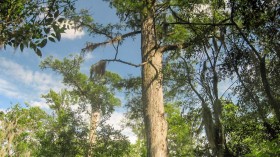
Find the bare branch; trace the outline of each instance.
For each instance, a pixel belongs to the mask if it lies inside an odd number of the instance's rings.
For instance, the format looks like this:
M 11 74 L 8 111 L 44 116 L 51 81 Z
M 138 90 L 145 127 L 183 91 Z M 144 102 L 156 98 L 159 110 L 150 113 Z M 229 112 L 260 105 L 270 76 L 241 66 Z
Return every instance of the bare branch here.
M 88 42 L 85 48 L 82 49 L 82 52 L 88 52 L 92 51 L 98 47 L 100 46 L 104 46 L 108 44 L 112 44 L 120 41 L 128 37 L 133 36 L 137 34 L 141 33 L 141 31 L 133 31 L 135 32 L 130 32 L 123 35 L 117 36 L 114 38 L 110 40 L 104 42 L 96 43 L 92 43 Z
M 232 25 L 233 27 L 234 23 L 202 23 L 188 22 L 170 22 L 172 23 L 167 23 L 169 26 L 169 24 L 172 25 L 177 25 L 175 24 L 184 25 L 191 25 L 206 26 L 231 26 Z
M 96 34 L 98 34 L 106 36 L 106 37 L 111 39 L 114 37 L 110 36 L 112 35 L 104 31 L 100 30 L 95 27 L 95 25 L 91 25 L 83 22 L 79 22 L 81 23 L 81 26 L 86 27 L 91 31 L 95 33 Z
M 226 93 L 234 84 L 238 82 L 238 79 L 236 79 L 223 93 L 220 97 L 219 99 L 223 99 L 222 98 Z
M 138 67 L 142 66 L 147 63 L 149 62 L 145 62 L 138 64 L 134 64 L 130 62 L 125 61 L 118 59 L 104 59 L 100 61 L 111 62 L 118 62 L 126 64 L 131 66 Z

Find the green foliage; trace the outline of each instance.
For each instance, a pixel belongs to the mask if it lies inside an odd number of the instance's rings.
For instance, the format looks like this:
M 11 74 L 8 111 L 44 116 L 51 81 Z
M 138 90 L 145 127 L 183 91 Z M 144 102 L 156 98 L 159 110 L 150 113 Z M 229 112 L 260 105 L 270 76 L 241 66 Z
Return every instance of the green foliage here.
M 66 58 L 62 61 L 51 57 L 48 58 L 41 63 L 41 68 L 50 68 L 63 76 L 63 82 L 72 88 L 71 91 L 61 93 L 61 96 L 52 91 L 47 95 L 45 97 L 48 102 L 52 102 L 51 108 L 58 112 L 57 123 L 54 128 L 62 127 L 62 130 L 57 132 L 58 135 L 51 135 L 55 137 L 60 137 L 57 142 L 47 141 L 47 143 L 53 142 L 53 144 L 46 144 L 52 147 L 46 150 L 55 151 L 59 156 L 63 153 L 69 156 L 77 154 L 84 155 L 90 152 L 96 156 L 122 156 L 128 153 L 129 149 L 129 143 L 126 137 L 121 134 L 120 131 L 114 129 L 98 121 L 97 137 L 96 141 L 93 145 L 86 138 L 91 130 L 83 128 L 79 128 L 80 122 L 73 114 L 69 107 L 63 109 L 63 106 L 73 104 L 78 105 L 81 111 L 87 111 L 88 107 L 84 106 L 90 104 L 91 112 L 95 112 L 96 111 L 101 112 L 102 117 L 106 118 L 114 111 L 114 107 L 121 104 L 119 99 L 115 97 L 114 92 L 116 91 L 115 87 L 119 89 L 118 85 L 121 80 L 120 76 L 111 72 L 105 72 L 104 75 L 94 75 L 90 77 L 80 72 L 80 66 L 83 61 L 82 56 L 71 56 L 71 58 Z M 79 142 L 80 139 L 88 141 L 86 142 Z M 70 147 L 65 147 L 65 145 L 69 145 Z M 47 140 L 52 138 L 47 137 Z M 53 152 L 49 152 L 51 155 Z
M 145 144 L 145 140 L 138 139 L 135 144 L 131 144 L 130 149 L 129 155 L 126 156 L 128 157 L 146 157 L 147 151 Z
M 115 89 L 113 85 L 117 84 L 120 79 L 118 75 L 110 72 L 106 72 L 105 76 L 100 77 L 96 77 L 90 78 L 86 75 L 80 72 L 80 66 L 84 59 L 80 56 L 76 56 L 69 59 L 67 57 L 61 61 L 57 59 L 53 59 L 53 57 L 49 57 L 44 60 L 41 64 L 41 68 L 50 68 L 59 73 L 63 76 L 63 82 L 67 85 L 73 88 L 72 94 L 80 96 L 84 103 L 88 103 L 92 105 L 92 107 L 96 108 L 101 110 L 104 115 L 112 113 L 114 106 L 120 106 L 120 100 L 114 96 Z
M 255 113 L 245 112 L 235 105 L 230 103 L 224 105 L 223 122 L 225 129 L 225 133 L 230 140 L 227 141 L 228 147 L 232 152 L 236 156 L 277 156 L 279 153 L 279 130 L 277 134 L 277 128 L 274 127 L 275 123 L 273 119 L 268 122 L 262 122 L 255 117 Z M 272 138 L 271 134 L 274 134 Z M 276 125 L 277 127 L 277 122 Z
M 168 127 L 168 140 L 169 150 L 170 156 L 195 156 L 194 153 L 194 149 L 193 145 L 194 145 L 192 138 L 191 128 L 190 123 L 187 123 L 186 119 L 181 115 L 180 110 L 179 108 L 174 105 L 168 104 L 169 105 L 165 105 L 165 110 L 167 117 Z
M 256 143 L 252 142 L 251 149 L 252 150 L 251 153 L 245 155 L 245 157 L 265 157 L 278 156 L 280 154 L 280 150 L 279 145 L 280 147 L 279 139 L 280 141 L 279 137 L 271 141 L 268 141 L 266 140 L 260 143 Z
M 68 91 L 64 90 L 59 93 L 57 93 L 51 90 L 48 94 L 43 96 L 47 101 L 50 107 L 53 111 L 53 116 L 44 130 L 39 136 L 40 148 L 39 146 L 37 151 L 36 156 L 58 156 L 56 157 L 63 156 L 82 156 L 86 153 L 87 149 L 87 142 L 84 141 L 87 139 L 87 127 L 86 123 L 82 119 L 78 117 L 79 113 L 79 110 L 75 110 L 71 109 L 74 104 L 78 103 L 77 99 L 73 98 Z
M 1 147 L 0 152 L 0 156 L 12 156 L 29 155 L 34 156 L 37 149 L 40 144 L 38 142 L 38 137 L 40 133 L 44 131 L 45 124 L 46 126 L 49 119 L 49 117 L 44 111 L 37 107 L 33 107 L 27 106 L 23 108 L 18 103 L 2 114 L 0 120 L 0 143 Z
M 47 44 L 48 40 L 53 42 L 58 41 L 61 39 L 61 35 L 69 26 L 64 19 L 64 14 L 68 12 L 74 11 L 74 4 L 75 0 L 47 0 L 49 1 L 39 0 L 32 1 L 28 0 L 6 0 L 1 2 L 0 9 L 0 47 L 8 45 L 18 49 L 18 46 L 22 52 L 25 48 L 29 48 L 33 49 L 38 56 L 42 56 L 41 49 L 43 47 Z
M 175 25 L 175 26 L 171 28 L 173 29 L 172 33 L 170 33 L 171 35 L 166 38 L 165 37 L 165 42 L 168 43 L 176 43 L 181 44 L 185 42 L 186 40 L 190 39 L 190 36 L 191 34 L 185 26 L 181 25 Z
M 98 130 L 98 135 L 96 144 L 93 147 L 94 156 L 99 157 L 122 157 L 128 154 L 130 149 L 130 143 L 127 138 L 127 137 L 121 134 L 120 130 L 116 130 L 110 126 L 108 125 L 104 125 L 106 126 L 101 126 L 101 128 L 102 129 Z

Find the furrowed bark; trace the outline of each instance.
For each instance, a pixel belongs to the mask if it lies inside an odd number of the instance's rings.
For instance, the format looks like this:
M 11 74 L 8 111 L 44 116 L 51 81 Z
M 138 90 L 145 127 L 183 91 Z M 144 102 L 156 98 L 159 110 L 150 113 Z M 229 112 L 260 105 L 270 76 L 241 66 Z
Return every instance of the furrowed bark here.
M 147 8 L 148 12 L 146 16 L 143 16 L 143 19 L 141 33 L 141 43 L 142 63 L 148 62 L 142 66 L 142 99 L 144 107 L 144 116 L 146 133 L 147 141 L 147 157 L 168 157 L 167 142 L 167 123 L 164 116 L 163 94 L 162 83 L 162 72 L 161 74 L 162 66 L 162 52 L 156 50 L 156 38 L 154 20 L 154 8 Z M 151 1 L 149 1 L 147 6 L 153 5 Z

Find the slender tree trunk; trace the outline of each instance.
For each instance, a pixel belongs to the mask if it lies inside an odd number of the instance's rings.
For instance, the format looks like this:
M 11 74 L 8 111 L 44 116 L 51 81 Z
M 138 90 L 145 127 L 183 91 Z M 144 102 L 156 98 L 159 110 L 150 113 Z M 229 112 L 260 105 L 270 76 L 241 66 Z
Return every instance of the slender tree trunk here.
M 225 145 L 224 130 L 221 122 L 221 118 L 222 106 L 221 101 L 220 99 L 216 99 L 214 102 L 213 108 L 214 112 L 215 126 L 215 138 L 217 153 L 216 152 L 217 157 L 223 157 L 224 155 L 225 149 Z
M 267 75 L 265 61 L 265 57 L 263 57 L 260 61 L 260 73 L 261 79 L 264 89 L 265 93 L 267 97 L 268 101 L 274 110 L 276 117 L 278 121 L 279 123 L 280 121 L 280 105 L 279 101 L 276 100 L 272 93 L 272 91 L 270 87 L 269 80 L 268 82 Z
M 147 62 L 147 64 L 144 64 L 142 68 L 142 99 L 144 107 L 144 117 L 146 133 L 147 141 L 147 157 L 168 157 L 167 142 L 167 123 L 165 119 L 164 112 L 163 98 L 162 79 L 162 53 L 156 50 L 156 38 L 154 20 L 154 9 L 148 7 L 149 5 L 153 5 L 151 1 L 148 1 L 147 8 L 147 15 L 144 15 L 142 21 L 141 47 L 142 55 L 142 62 Z
M 89 140 L 90 148 L 88 153 L 88 157 L 94 156 L 93 155 L 92 149 L 94 145 L 96 142 L 97 135 L 96 132 L 98 124 L 99 123 L 101 114 L 99 110 L 94 110 L 96 109 L 92 108 L 90 120 L 90 125 L 89 136 Z
M 209 143 L 211 149 L 215 151 L 216 150 L 215 139 L 215 130 L 214 132 L 215 128 L 213 122 L 212 114 L 210 109 L 207 105 L 203 99 L 202 104 L 202 118 L 205 129 L 207 139 Z
M 215 140 L 217 152 L 217 157 L 223 157 L 224 155 L 225 145 L 224 130 L 221 122 L 222 108 L 222 103 L 220 99 L 219 100 L 218 89 L 218 82 L 219 78 L 217 73 L 216 70 L 216 64 L 217 58 L 215 58 L 214 64 L 212 68 L 213 72 L 213 91 L 215 99 L 214 102 L 213 106 L 213 110 L 215 126 Z M 218 49 L 216 49 L 216 52 L 218 52 Z

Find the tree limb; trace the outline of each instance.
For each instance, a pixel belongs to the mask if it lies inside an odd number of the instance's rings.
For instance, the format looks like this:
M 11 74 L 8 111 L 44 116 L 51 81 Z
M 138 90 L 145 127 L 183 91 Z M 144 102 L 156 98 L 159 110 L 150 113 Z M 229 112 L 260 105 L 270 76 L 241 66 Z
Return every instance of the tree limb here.
M 104 42 L 96 43 L 87 43 L 86 47 L 82 49 L 82 52 L 88 52 L 92 51 L 97 48 L 97 47 L 102 46 L 109 44 L 112 44 L 120 41 L 128 37 L 133 36 L 137 34 L 141 33 L 141 31 L 133 31 L 135 32 L 131 32 L 118 36 L 115 37 L 110 40 Z
M 232 26 L 235 24 L 233 23 L 204 23 L 190 22 L 185 22 L 179 21 L 181 22 L 177 22 L 165 23 L 169 25 L 169 24 L 172 25 L 177 25 L 175 24 L 184 25 L 191 25 L 206 26 Z
M 237 29 L 240 34 L 249 46 L 253 51 L 256 56 L 257 56 L 260 61 L 262 58 L 256 49 L 251 43 L 247 37 L 245 35 L 239 26 L 233 21 L 234 25 Z
M 80 21 L 81 24 L 80 25 L 84 27 L 86 27 L 91 31 L 95 32 L 96 34 L 100 34 L 105 36 L 111 39 L 113 38 L 111 35 L 96 28 L 95 25 L 91 25 L 87 23 L 81 22 Z
M 185 42 L 181 44 L 175 44 L 165 45 L 158 48 L 158 52 L 159 51 L 162 53 L 168 51 L 180 49 L 184 49 L 188 47 L 190 46 L 188 45 L 192 45 L 193 42 L 198 42 L 196 41 L 202 37 L 198 35 L 195 38 L 188 42 Z M 213 29 L 215 25 L 211 25 L 205 29 L 202 34 L 205 34 Z M 216 24 L 223 25 L 228 23 L 223 23 L 229 20 L 231 19 L 225 19 L 221 21 Z M 188 23 L 186 22 L 185 22 L 186 24 Z
M 104 59 L 100 61 L 113 62 L 118 62 L 126 64 L 131 66 L 138 67 L 142 66 L 147 63 L 149 62 L 145 62 L 138 64 L 134 64 L 130 62 L 125 61 L 118 59 Z

